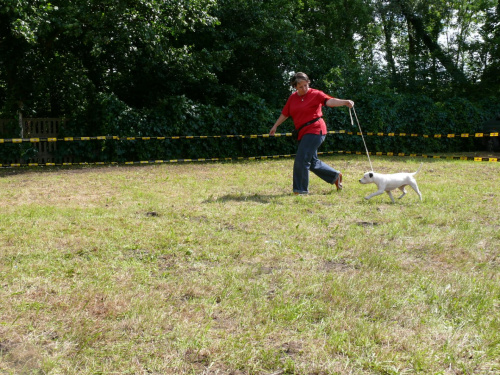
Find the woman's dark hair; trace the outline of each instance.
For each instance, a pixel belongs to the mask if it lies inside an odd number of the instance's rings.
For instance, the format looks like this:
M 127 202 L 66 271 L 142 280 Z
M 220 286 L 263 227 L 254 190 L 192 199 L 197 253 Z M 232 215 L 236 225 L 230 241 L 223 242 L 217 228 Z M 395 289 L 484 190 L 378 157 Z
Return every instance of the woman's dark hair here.
M 306 73 L 300 72 L 298 72 L 293 75 L 290 82 L 291 86 L 295 88 L 300 81 L 307 81 L 309 84 L 310 82 L 309 78 Z

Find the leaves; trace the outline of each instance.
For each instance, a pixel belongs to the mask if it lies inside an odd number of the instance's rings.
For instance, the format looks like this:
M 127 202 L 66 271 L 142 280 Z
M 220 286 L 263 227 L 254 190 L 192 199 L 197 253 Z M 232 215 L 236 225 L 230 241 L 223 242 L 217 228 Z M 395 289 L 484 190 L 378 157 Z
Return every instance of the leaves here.
M 290 72 L 305 71 L 312 78 L 312 86 L 337 97 L 354 99 L 369 129 L 436 129 L 440 127 L 473 128 L 497 111 L 500 92 L 499 6 L 496 0 L 451 1 L 447 0 L 244 0 L 136 0 L 132 1 L 98 0 L 45 1 L 4 0 L 0 6 L 0 114 L 15 118 L 19 110 L 26 116 L 73 118 L 66 131 L 73 135 L 128 134 L 161 134 L 266 133 L 278 115 L 291 91 L 288 82 Z M 182 152 L 212 154 L 210 147 L 219 147 L 227 153 L 264 152 L 266 146 L 260 141 L 238 144 L 184 145 L 165 153 Z M 346 112 L 340 109 L 325 111 L 331 127 L 349 127 Z M 159 152 L 157 147 L 121 146 L 119 153 L 136 155 Z M 286 140 L 277 140 L 274 151 L 290 150 Z M 391 147 L 382 140 L 376 147 Z M 110 156 L 115 146 L 106 145 Z

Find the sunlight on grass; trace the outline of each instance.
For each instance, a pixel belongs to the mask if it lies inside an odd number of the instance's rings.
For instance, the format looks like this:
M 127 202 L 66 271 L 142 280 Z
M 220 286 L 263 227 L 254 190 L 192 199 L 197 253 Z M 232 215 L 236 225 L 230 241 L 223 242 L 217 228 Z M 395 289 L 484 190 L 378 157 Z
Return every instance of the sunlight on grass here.
M 328 157 L 327 162 L 343 171 L 345 190 L 339 193 L 313 175 L 308 197 L 291 195 L 292 160 L 93 168 L 0 170 L 0 372 L 8 374 L 29 373 L 93 374 L 97 373 L 220 374 L 479 373 L 500 372 L 499 198 L 500 164 L 426 159 L 417 180 L 424 199 L 421 203 L 413 190 L 393 205 L 386 194 L 364 201 L 376 186 L 357 183 L 367 168 L 365 157 Z M 387 173 L 416 170 L 422 160 L 374 158 L 374 168 Z

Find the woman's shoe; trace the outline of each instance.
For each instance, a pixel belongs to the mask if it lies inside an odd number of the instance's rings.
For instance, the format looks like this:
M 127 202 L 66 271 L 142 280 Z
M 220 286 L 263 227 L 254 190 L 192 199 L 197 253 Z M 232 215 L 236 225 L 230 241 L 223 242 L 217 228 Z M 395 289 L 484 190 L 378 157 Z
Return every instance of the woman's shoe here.
M 339 173 L 339 177 L 337 179 L 334 184 L 336 185 L 337 189 L 337 191 L 339 191 L 343 189 L 342 178 L 342 173 Z

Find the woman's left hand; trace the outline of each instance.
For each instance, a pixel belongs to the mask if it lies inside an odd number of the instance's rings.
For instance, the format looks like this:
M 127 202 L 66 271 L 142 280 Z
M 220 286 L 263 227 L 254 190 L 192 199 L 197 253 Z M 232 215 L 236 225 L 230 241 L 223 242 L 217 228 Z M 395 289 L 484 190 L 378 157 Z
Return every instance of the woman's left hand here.
M 341 99 L 335 98 L 330 98 L 326 103 L 327 106 L 330 107 L 335 107 L 346 106 L 350 108 L 352 108 L 354 105 L 354 101 L 350 100 Z

